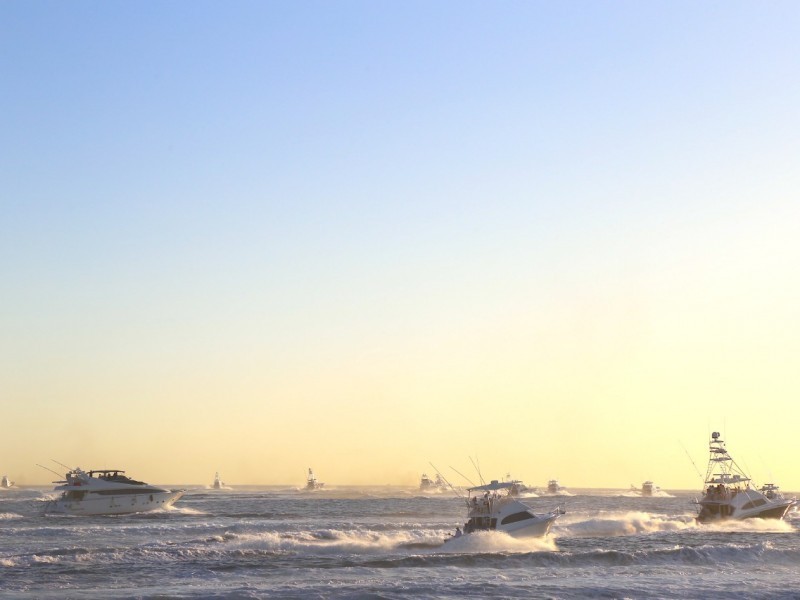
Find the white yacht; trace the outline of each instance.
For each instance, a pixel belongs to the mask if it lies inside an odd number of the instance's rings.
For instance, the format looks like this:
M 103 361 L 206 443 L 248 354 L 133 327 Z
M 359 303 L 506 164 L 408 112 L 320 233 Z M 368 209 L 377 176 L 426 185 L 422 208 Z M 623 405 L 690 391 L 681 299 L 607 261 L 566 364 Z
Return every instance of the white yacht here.
M 640 488 L 638 488 L 632 485 L 631 488 L 631 492 L 637 493 L 643 497 L 651 497 L 660 493 L 661 489 L 651 481 L 645 481 Z
M 307 483 L 305 489 L 307 491 L 312 491 L 321 489 L 325 484 L 318 481 L 311 468 L 308 468 Z
M 214 481 L 212 485 L 212 488 L 217 490 L 224 489 L 225 485 L 223 481 L 222 481 L 218 472 L 215 473 Z
M 548 481 L 547 489 L 547 493 L 553 495 L 557 495 L 562 494 L 566 489 L 560 485 L 558 479 L 552 479 Z
M 420 491 L 439 492 L 446 491 L 448 486 L 440 474 L 437 473 L 435 479 L 430 479 L 427 474 L 423 473 L 421 477 L 419 489 Z
M 768 518 L 773 519 L 783 519 L 788 510 L 797 502 L 795 498 L 787 499 L 776 490 L 777 486 L 771 485 L 773 489 L 757 489 L 751 484 L 751 480 L 732 458 L 718 432 L 713 432 L 709 447 L 709 462 L 705 480 L 706 487 L 700 500 L 695 500 L 700 508 L 697 520 L 702 523 L 726 519 Z
M 506 493 L 501 492 L 511 490 L 512 483 L 492 480 L 489 484 L 468 488 L 468 495 L 466 499 L 467 519 L 462 533 L 461 529 L 457 529 L 455 534 L 448 541 L 466 534 L 482 531 L 500 531 L 516 537 L 543 537 L 547 535 L 553 523 L 563 511 L 558 509 L 542 514 L 534 513 L 532 508 Z
M 183 495 L 185 490 L 174 491 L 150 485 L 143 482 L 134 480 L 124 475 L 125 471 L 118 469 L 107 469 L 84 471 L 78 467 L 67 472 L 65 481 L 56 481 L 55 491 L 61 491 L 61 496 L 48 502 L 45 508 L 45 513 L 58 513 L 80 515 L 111 515 L 144 512 L 169 507 Z
M 8 476 L 4 474 L 0 480 L 0 489 L 8 489 L 14 486 L 14 482 L 9 480 Z

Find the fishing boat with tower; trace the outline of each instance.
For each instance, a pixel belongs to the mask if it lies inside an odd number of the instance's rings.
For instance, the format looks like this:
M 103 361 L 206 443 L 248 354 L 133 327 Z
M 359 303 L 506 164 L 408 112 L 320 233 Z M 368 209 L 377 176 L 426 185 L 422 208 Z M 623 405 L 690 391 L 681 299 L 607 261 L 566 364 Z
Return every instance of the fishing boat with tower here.
M 311 468 L 308 468 L 307 481 L 305 489 L 307 491 L 312 491 L 319 490 L 323 488 L 325 484 L 318 481 Z
M 729 454 L 719 432 L 713 432 L 709 444 L 709 460 L 704 482 L 703 496 L 694 502 L 699 506 L 698 522 L 705 523 L 729 519 L 746 519 L 751 518 L 774 519 L 783 519 L 790 508 L 796 504 L 796 498 L 787 498 L 771 489 L 763 487 L 759 489 L 754 486 L 751 479 Z

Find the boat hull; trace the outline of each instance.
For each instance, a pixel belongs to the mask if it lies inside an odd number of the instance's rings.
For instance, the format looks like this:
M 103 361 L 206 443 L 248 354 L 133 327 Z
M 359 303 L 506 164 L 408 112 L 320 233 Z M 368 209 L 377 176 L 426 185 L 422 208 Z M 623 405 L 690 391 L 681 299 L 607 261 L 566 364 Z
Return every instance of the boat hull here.
M 710 523 L 729 520 L 742 520 L 755 518 L 780 520 L 784 518 L 786 514 L 795 502 L 791 500 L 778 503 L 773 503 L 768 506 L 763 506 L 750 510 L 734 510 L 734 514 L 723 514 L 719 505 L 703 505 L 701 512 L 696 519 L 700 523 Z
M 542 515 L 533 522 L 522 522 L 518 524 L 504 525 L 499 526 L 496 530 L 504 532 L 516 538 L 535 538 L 544 537 L 548 535 L 550 529 L 557 518 L 557 514 Z
M 103 495 L 87 494 L 83 499 L 77 500 L 59 499 L 51 501 L 45 509 L 45 513 L 79 515 L 119 515 L 153 511 L 170 507 L 184 494 L 184 490 L 176 491 L 165 490 L 136 494 Z

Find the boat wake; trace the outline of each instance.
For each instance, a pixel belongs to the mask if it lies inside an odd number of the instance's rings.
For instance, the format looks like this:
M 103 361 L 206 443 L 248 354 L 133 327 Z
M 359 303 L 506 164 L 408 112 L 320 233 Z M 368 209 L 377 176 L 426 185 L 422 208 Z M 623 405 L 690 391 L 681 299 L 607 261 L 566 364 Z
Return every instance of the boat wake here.
M 633 512 L 615 513 L 604 513 L 597 517 L 581 520 L 580 516 L 564 516 L 555 523 L 552 532 L 556 537 L 580 537 L 623 536 L 668 531 L 677 531 L 698 527 L 693 515 L 683 515 L 675 516 L 642 512 Z
M 705 523 L 698 526 L 704 529 L 722 532 L 783 533 L 793 533 L 797 531 L 791 523 L 784 520 L 774 519 L 770 519 L 751 518 L 740 520 L 730 519 L 717 522 Z
M 161 511 L 175 514 L 188 515 L 205 515 L 209 513 L 193 508 L 181 505 L 178 506 L 172 505 L 159 510 Z
M 551 537 L 543 538 L 516 538 L 498 530 L 493 532 L 478 532 L 456 538 L 449 539 L 441 548 L 441 552 L 462 554 L 507 553 L 524 553 L 550 551 L 557 551 L 556 543 Z
M 442 546 L 444 533 L 428 530 L 413 530 L 389 533 L 372 531 L 346 531 L 334 529 L 321 530 L 286 533 L 269 532 L 255 533 L 227 533 L 221 536 L 216 536 L 214 540 L 223 543 L 228 547 L 242 552 L 255 551 L 283 554 L 307 554 L 324 555 L 384 553 L 405 549 L 434 549 Z
M 525 491 L 516 496 L 517 499 L 535 498 L 539 498 L 540 496 L 539 494 L 533 491 Z
M 633 490 L 619 494 L 619 497 L 642 498 L 675 498 L 676 496 L 670 494 L 664 491 L 653 491 L 651 495 L 647 496 L 643 495 L 640 491 L 636 490 Z

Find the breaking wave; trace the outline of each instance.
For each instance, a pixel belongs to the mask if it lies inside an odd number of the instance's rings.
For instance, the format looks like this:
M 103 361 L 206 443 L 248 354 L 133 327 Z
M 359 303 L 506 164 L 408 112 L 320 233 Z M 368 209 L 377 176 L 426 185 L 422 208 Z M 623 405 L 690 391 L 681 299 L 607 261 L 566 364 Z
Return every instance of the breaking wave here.
M 677 497 L 662 490 L 655 491 L 649 496 L 644 496 L 640 491 L 636 490 L 629 490 L 629 491 L 619 494 L 620 497 L 639 498 L 674 498 Z
M 592 537 L 623 536 L 668 531 L 677 531 L 697 527 L 694 517 L 689 515 L 683 515 L 675 516 L 632 511 L 621 513 L 609 513 L 596 517 L 585 519 L 579 517 L 563 517 L 557 521 L 553 528 L 553 534 L 559 537 Z

